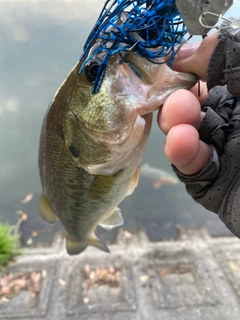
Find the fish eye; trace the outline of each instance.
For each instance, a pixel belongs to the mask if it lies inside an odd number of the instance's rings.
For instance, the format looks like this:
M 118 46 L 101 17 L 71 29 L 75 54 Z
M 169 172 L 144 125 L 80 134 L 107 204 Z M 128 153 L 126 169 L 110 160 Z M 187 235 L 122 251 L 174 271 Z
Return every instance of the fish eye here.
M 95 81 L 98 71 L 100 64 L 101 63 L 97 60 L 92 60 L 90 61 L 86 64 L 84 72 L 85 72 L 85 75 L 88 80 L 88 81 L 93 82 Z

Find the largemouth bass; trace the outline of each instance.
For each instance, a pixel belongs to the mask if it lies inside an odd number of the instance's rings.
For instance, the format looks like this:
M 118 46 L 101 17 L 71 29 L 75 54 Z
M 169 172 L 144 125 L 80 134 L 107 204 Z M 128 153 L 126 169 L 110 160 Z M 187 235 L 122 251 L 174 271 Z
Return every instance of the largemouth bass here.
M 66 229 L 66 246 L 68 254 L 78 254 L 90 245 L 107 252 L 109 248 L 96 237 L 94 231 L 98 224 L 106 228 L 111 228 L 122 225 L 123 221 L 120 210 L 117 206 L 124 198 L 133 192 L 138 183 L 141 161 L 150 132 L 152 120 L 152 112 L 158 109 L 171 93 L 180 88 L 190 88 L 198 81 L 194 75 L 174 72 L 165 64 L 154 64 L 134 53 L 129 54 L 126 63 L 118 53 L 114 54 L 108 62 L 99 92 L 93 94 L 92 89 L 99 65 L 105 55 L 101 51 L 91 59 L 91 51 L 86 58 L 87 62 L 82 73 L 78 73 L 86 59 L 77 63 L 58 90 L 53 99 L 47 112 L 43 123 L 40 141 L 39 164 L 42 187 L 42 195 L 40 199 L 40 211 L 43 218 L 51 224 L 58 217 Z M 93 46 L 97 47 L 99 45 L 96 41 Z M 135 72 L 128 64 L 134 66 Z

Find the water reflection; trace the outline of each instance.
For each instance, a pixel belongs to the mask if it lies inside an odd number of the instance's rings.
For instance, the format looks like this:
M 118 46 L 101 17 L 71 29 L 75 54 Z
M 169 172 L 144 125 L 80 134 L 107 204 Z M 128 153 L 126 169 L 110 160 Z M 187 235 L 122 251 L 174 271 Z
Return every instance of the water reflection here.
M 23 226 L 26 239 L 31 236 L 33 230 L 38 230 L 38 240 L 43 241 L 45 233 L 50 235 L 60 228 L 60 223 L 53 227 L 46 227 L 39 217 L 37 203 L 41 189 L 38 173 L 37 162 L 39 135 L 42 122 L 46 109 L 53 95 L 79 57 L 84 43 L 105 1 L 95 0 L 89 0 L 21 1 L 15 1 L 0 1 L 0 128 L 0 220 L 15 223 L 19 217 L 15 211 L 22 210 L 28 214 L 28 219 Z M 187 225 L 201 224 L 206 226 L 213 235 L 228 234 L 227 230 L 215 215 L 211 214 L 192 201 L 181 184 L 174 186 L 164 186 L 158 190 L 154 190 L 149 183 L 143 181 L 135 193 L 124 201 L 121 206 L 126 223 L 125 228 L 131 232 L 137 230 L 143 223 L 152 240 L 156 240 L 174 236 L 176 223 Z M 163 137 L 154 121 L 152 132 L 145 156 L 144 161 L 154 166 L 172 172 L 169 164 L 162 154 Z M 35 194 L 32 200 L 26 204 L 21 204 L 20 200 L 30 192 Z M 236 1 L 234 7 L 229 11 L 228 16 L 233 16 L 240 8 L 240 2 Z M 116 231 L 108 234 L 111 239 Z M 99 233 L 103 236 L 101 229 Z

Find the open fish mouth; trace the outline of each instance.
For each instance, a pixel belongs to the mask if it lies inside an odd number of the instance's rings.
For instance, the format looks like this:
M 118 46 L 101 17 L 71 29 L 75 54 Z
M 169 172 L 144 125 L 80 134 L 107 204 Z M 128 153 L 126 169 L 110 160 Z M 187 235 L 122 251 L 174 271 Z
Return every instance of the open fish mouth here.
M 92 92 L 93 94 L 98 92 L 100 88 L 108 65 L 112 57 L 119 53 L 122 61 L 129 62 L 128 57 L 134 51 L 138 56 L 143 57 L 150 62 L 155 64 L 159 64 L 159 60 L 169 57 L 170 64 L 172 63 L 175 53 L 175 47 L 184 42 L 184 37 L 188 31 L 178 10 L 174 0 L 169 0 L 167 4 L 160 0 L 145 0 L 141 1 L 117 0 L 107 0 L 103 9 L 99 17 L 84 46 L 84 50 L 80 60 L 84 62 L 79 73 L 83 72 L 85 67 L 95 59 L 99 61 L 98 67 L 94 66 L 94 82 Z M 134 68 L 134 65 L 129 64 Z
M 108 67 L 101 87 L 100 92 L 107 92 L 110 97 L 113 104 L 110 108 L 116 111 L 117 118 L 119 110 L 123 110 L 124 115 L 121 115 L 121 120 L 113 122 L 109 120 L 105 131 L 98 132 L 91 128 L 85 127 L 89 135 L 103 143 L 109 151 L 106 161 L 97 162 L 98 159 L 91 163 L 85 163 L 84 168 L 91 174 L 112 175 L 128 164 L 132 156 L 137 150 L 136 148 L 144 135 L 145 125 L 144 115 L 151 113 L 159 108 L 170 94 L 176 90 L 184 88 L 188 89 L 192 87 L 198 80 L 196 76 L 192 74 L 176 72 L 172 70 L 165 64 L 156 65 L 133 53 L 130 58 L 138 72 L 138 75 L 127 63 L 121 63 L 121 59 L 116 59 L 114 63 Z M 139 74 L 143 75 L 140 78 Z

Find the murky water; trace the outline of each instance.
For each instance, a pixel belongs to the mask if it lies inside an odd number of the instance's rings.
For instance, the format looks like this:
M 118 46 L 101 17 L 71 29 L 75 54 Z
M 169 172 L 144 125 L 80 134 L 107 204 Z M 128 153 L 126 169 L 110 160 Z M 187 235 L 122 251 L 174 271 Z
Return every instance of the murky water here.
M 34 242 L 50 240 L 55 232 L 61 229 L 60 222 L 53 227 L 45 225 L 38 214 L 38 200 L 41 190 L 37 164 L 39 136 L 43 118 L 49 103 L 56 90 L 79 58 L 84 43 L 100 12 L 104 1 L 98 0 L 47 0 L 0 1 L 0 221 L 8 221 L 14 225 L 19 218 L 22 211 L 27 213 L 28 219 L 23 223 L 22 228 L 25 241 L 35 236 Z M 204 225 L 212 235 L 229 234 L 225 227 L 214 214 L 208 212 L 192 201 L 186 193 L 183 185 L 164 185 L 156 189 L 153 180 L 142 178 L 138 187 L 134 194 L 123 202 L 121 206 L 125 220 L 124 227 L 132 233 L 143 225 L 153 241 L 174 236 L 176 224 L 180 223 L 187 226 Z M 164 139 L 155 120 L 143 163 L 171 172 L 171 167 L 163 155 L 162 150 Z M 227 16 L 235 16 L 234 12 L 239 12 L 240 2 L 235 0 L 235 4 Z M 25 204 L 20 201 L 28 194 L 33 194 L 32 200 Z M 113 240 L 116 233 L 113 229 L 107 236 L 109 240 Z M 99 230 L 100 235 L 104 236 L 102 230 Z

